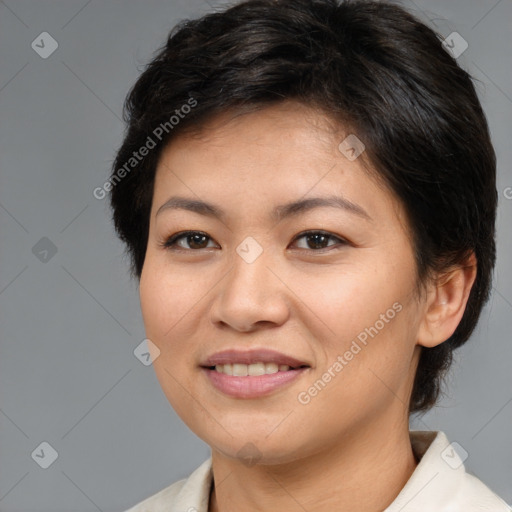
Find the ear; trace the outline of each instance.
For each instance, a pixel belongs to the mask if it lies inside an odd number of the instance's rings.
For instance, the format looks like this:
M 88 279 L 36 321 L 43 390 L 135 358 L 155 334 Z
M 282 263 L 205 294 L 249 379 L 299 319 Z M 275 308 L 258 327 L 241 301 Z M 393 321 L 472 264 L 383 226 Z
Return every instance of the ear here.
M 456 329 L 464 313 L 471 289 L 475 281 L 477 269 L 477 262 L 473 251 L 463 264 L 439 276 L 436 281 L 429 286 L 425 307 L 424 316 L 419 327 L 417 343 L 422 346 L 429 347 L 437 346 L 448 339 Z

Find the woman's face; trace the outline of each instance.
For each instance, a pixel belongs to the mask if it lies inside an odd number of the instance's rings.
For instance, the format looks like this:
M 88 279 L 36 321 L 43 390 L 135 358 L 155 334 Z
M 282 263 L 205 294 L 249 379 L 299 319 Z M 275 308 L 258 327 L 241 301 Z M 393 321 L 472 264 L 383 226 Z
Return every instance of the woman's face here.
M 217 119 L 205 126 L 200 136 L 178 136 L 163 152 L 156 174 L 146 257 L 140 281 L 140 297 L 146 335 L 156 347 L 154 368 L 165 395 L 185 423 L 216 452 L 234 458 L 277 464 L 332 449 L 344 439 L 407 422 L 409 397 L 419 353 L 417 335 L 424 307 L 415 294 L 415 261 L 403 209 L 391 193 L 368 176 L 354 152 L 339 144 L 349 135 L 327 125 L 323 116 L 303 106 L 291 102 L 233 118 Z M 191 201 L 187 203 L 168 202 L 177 197 Z M 285 207 L 296 201 L 304 206 Z

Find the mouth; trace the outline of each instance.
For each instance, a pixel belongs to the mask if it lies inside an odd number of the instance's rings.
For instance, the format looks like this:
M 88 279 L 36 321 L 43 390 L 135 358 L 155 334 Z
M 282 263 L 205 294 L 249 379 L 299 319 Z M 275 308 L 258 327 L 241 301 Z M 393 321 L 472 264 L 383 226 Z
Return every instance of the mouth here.
M 265 349 L 248 351 L 230 350 L 216 353 L 205 361 L 200 366 L 207 376 L 209 381 L 218 391 L 235 398 L 256 398 L 268 395 L 294 381 L 312 367 L 308 363 L 278 352 Z
M 300 368 L 311 367 L 307 362 L 277 351 L 266 349 L 259 349 L 245 350 L 231 349 L 218 352 L 207 358 L 201 365 L 204 368 L 228 375 L 239 376 L 256 376 L 299 369 Z
M 254 376 L 269 375 L 281 372 L 286 372 L 303 368 L 308 368 L 308 365 L 293 366 L 293 367 L 286 364 L 279 364 L 271 362 L 258 362 L 250 364 L 236 363 L 219 364 L 205 367 L 206 368 L 226 375 L 239 377 Z

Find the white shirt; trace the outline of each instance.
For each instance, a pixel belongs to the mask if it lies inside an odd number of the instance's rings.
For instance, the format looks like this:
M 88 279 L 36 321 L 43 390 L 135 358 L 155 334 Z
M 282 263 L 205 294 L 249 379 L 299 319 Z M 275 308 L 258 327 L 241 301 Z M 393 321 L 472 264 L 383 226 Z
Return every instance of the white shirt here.
M 384 512 L 512 512 L 512 508 L 495 494 L 476 477 L 466 472 L 463 462 L 449 442 L 445 434 L 440 431 L 410 431 L 412 449 L 419 463 L 404 487 L 392 503 Z M 211 456 L 187 478 L 180 480 L 141 502 L 125 512 L 207 512 L 212 481 L 212 461 Z

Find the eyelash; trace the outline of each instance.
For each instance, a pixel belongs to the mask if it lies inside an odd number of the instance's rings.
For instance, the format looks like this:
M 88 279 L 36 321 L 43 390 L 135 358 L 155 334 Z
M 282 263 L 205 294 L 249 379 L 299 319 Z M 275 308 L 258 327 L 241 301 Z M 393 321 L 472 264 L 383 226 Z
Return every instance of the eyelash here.
M 199 235 L 207 237 L 209 240 L 213 240 L 206 233 L 199 231 L 183 231 L 172 235 L 162 242 L 160 244 L 161 247 L 167 250 L 178 251 L 198 251 L 204 249 L 209 249 L 212 247 L 205 247 L 201 249 L 188 249 L 177 246 L 176 242 L 181 239 L 186 238 L 191 235 Z M 299 233 L 291 242 L 295 242 L 300 239 L 308 236 L 317 235 L 321 235 L 325 236 L 329 239 L 334 239 L 338 241 L 338 245 L 344 246 L 349 244 L 349 241 L 325 231 L 319 230 L 310 230 Z M 302 248 L 299 250 L 304 250 L 316 252 L 320 252 L 328 250 L 332 250 L 333 245 L 317 249 L 306 249 Z

